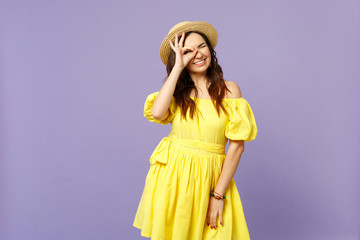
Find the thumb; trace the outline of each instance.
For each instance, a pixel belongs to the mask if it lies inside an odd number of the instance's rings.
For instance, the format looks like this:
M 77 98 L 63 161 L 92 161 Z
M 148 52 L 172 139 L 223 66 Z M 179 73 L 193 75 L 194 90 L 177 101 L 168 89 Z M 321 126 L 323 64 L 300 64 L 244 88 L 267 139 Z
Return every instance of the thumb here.
M 190 62 L 191 62 L 191 60 L 195 58 L 197 52 L 196 51 L 196 50 L 190 54 L 185 55 L 184 57 L 186 60 L 185 59 L 186 65 Z
M 197 54 L 197 50 L 196 49 L 191 53 L 190 58 L 189 62 L 190 60 L 191 62 L 191 59 L 195 58 L 196 54 Z

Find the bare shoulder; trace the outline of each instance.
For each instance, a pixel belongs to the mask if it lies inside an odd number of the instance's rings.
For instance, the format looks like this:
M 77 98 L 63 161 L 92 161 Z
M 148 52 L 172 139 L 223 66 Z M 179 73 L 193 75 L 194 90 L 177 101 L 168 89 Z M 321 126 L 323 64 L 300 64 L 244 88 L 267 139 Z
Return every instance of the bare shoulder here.
M 228 91 L 226 97 L 229 98 L 238 98 L 242 97 L 241 91 L 239 86 L 237 85 L 238 84 L 232 81 L 229 81 L 225 80 L 225 83 L 227 87 L 230 91 L 229 93 Z

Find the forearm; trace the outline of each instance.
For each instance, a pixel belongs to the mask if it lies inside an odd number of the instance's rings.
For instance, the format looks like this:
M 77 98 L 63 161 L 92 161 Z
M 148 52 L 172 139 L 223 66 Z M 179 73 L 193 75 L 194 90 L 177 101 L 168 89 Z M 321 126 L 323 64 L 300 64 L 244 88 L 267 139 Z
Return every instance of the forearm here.
M 159 92 L 154 102 L 152 110 L 152 116 L 157 119 L 161 120 L 167 117 L 168 114 L 167 114 L 172 97 L 175 90 L 178 79 L 183 69 L 174 66 L 174 67 Z
M 244 142 L 242 141 L 236 141 L 236 143 L 230 145 L 226 155 L 226 157 L 223 163 L 222 170 L 214 190 L 215 192 L 220 194 L 223 195 L 228 187 L 232 179 L 236 172 L 242 154 L 244 150 Z

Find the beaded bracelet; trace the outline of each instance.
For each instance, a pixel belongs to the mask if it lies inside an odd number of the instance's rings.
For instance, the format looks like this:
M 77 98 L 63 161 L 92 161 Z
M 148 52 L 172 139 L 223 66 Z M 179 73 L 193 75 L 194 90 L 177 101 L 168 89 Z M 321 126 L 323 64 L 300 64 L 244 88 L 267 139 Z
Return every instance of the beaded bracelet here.
M 210 194 L 211 194 L 211 196 L 217 199 L 225 199 L 225 195 L 218 194 L 221 196 L 219 196 L 214 194 L 214 190 L 212 190 Z

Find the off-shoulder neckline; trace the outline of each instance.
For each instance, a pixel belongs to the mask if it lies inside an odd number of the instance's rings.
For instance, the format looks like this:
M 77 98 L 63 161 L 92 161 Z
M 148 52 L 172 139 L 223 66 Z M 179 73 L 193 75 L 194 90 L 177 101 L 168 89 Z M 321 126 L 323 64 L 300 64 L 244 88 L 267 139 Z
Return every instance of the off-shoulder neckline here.
M 243 99 L 243 97 L 238 97 L 240 98 L 223 98 L 223 100 L 230 100 L 230 101 Z M 201 100 L 207 101 L 211 101 L 213 99 L 207 99 L 197 98 L 195 99 Z M 192 96 L 190 96 L 190 98 L 194 99 L 196 98 Z

